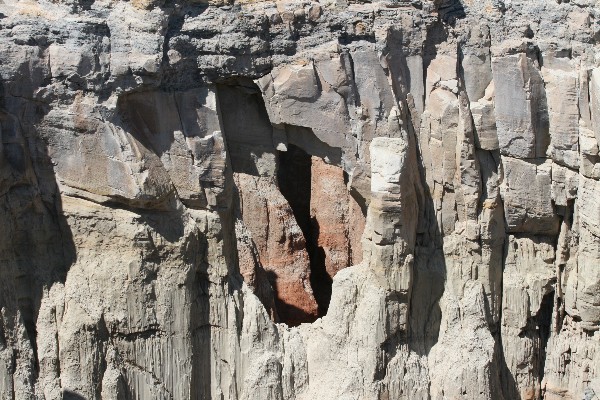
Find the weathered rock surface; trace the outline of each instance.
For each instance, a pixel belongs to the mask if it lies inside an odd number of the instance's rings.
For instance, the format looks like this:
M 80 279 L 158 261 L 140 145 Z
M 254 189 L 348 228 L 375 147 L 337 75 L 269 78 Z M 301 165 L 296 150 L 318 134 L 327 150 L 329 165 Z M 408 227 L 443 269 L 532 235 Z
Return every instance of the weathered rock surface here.
M 273 400 L 344 399 L 587 399 L 600 399 L 600 6 L 595 0 L 437 0 L 350 2 L 339 0 L 232 1 L 218 0 L 5 0 L 0 6 L 0 400 L 99 399 L 256 399 Z

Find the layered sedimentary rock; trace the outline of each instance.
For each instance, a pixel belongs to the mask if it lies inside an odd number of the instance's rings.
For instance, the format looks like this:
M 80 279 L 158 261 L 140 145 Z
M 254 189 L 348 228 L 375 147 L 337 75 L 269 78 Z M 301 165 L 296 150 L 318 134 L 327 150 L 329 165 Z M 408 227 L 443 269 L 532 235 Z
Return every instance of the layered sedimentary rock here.
M 343 1 L 5 0 L 0 6 L 0 372 L 0 399 L 379 399 L 599 399 L 600 393 L 600 9 L 597 1 L 490 0 Z

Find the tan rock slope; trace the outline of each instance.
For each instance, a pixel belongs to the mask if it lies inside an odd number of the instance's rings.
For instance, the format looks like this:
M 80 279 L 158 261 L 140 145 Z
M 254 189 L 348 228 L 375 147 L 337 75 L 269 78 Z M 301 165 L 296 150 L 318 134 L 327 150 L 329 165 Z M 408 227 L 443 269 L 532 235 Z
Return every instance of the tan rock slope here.
M 0 0 L 0 400 L 104 399 L 108 400 L 189 399 L 239 400 L 546 399 L 600 400 L 600 2 L 592 0 L 284 0 L 280 1 L 188 0 Z

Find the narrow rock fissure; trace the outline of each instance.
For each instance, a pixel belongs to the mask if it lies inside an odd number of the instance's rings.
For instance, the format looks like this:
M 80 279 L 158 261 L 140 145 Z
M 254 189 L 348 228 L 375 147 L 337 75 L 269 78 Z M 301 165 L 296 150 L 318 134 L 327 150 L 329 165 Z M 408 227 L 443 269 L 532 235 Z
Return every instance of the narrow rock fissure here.
M 277 174 L 279 189 L 291 206 L 294 216 L 306 239 L 308 247 L 311 235 L 311 217 L 310 213 L 311 193 L 311 156 L 303 150 L 295 145 L 289 144 L 286 152 L 279 152 L 279 166 Z
M 311 155 L 297 145 L 289 144 L 287 150 L 279 153 L 279 166 L 277 176 L 279 189 L 288 202 L 293 212 L 294 217 L 304 236 L 310 264 L 310 282 L 313 294 L 318 306 L 318 317 L 326 315 L 332 295 L 333 276 L 342 269 L 359 263 L 362 259 L 361 238 L 365 222 L 365 210 L 348 191 L 347 184 L 348 178 L 341 167 L 331 164 L 318 157 Z
M 540 343 L 539 356 L 540 370 L 539 382 L 543 381 L 545 369 L 545 365 L 547 354 L 546 350 L 548 341 L 551 333 L 552 323 L 552 318 L 554 310 L 554 298 L 555 292 L 551 291 L 543 296 L 539 311 L 536 315 L 536 319 L 538 330 L 539 328 Z
M 295 218 L 306 240 L 306 249 L 309 255 L 311 275 L 310 281 L 314 296 L 318 306 L 318 317 L 326 314 L 331 297 L 332 279 L 327 273 L 325 263 L 325 254 L 323 248 L 318 246 L 319 226 L 318 221 L 311 215 L 312 173 L 311 175 L 312 161 L 311 156 L 299 147 L 289 144 L 287 151 L 279 153 L 279 167 L 277 176 L 280 191 L 289 203 L 292 209 Z

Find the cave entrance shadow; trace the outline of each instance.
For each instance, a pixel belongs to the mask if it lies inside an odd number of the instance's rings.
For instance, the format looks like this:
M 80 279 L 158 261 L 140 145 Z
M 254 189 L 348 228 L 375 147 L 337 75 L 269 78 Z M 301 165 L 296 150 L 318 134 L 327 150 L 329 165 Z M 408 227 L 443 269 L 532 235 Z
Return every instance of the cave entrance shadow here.
M 300 147 L 292 144 L 288 144 L 287 152 L 279 152 L 278 184 L 281 192 L 291 206 L 294 216 L 303 233 L 306 243 L 306 247 L 309 257 L 311 274 L 310 279 L 313 294 L 318 306 L 318 318 L 326 315 L 331 300 L 333 279 L 326 267 L 327 256 L 324 248 L 319 245 L 319 238 L 322 232 L 318 219 L 312 215 L 311 206 L 311 199 L 313 192 L 312 182 L 314 178 L 312 174 L 312 156 Z M 348 196 L 351 201 L 355 201 L 353 197 Z
M 260 89 L 254 82 L 243 78 L 233 78 L 216 84 L 222 114 L 223 132 L 233 172 L 237 179 L 243 175 L 248 175 L 268 181 L 275 177 L 275 184 L 289 205 L 295 220 L 301 230 L 310 265 L 310 282 L 318 309 L 316 315 L 310 315 L 279 297 L 277 291 L 277 271 L 270 271 L 262 266 L 260 260 L 255 259 L 256 276 L 261 275 L 269 282 L 273 293 L 259 293 L 258 288 L 253 288 L 255 293 L 268 311 L 274 309 L 273 313 L 280 321 L 292 326 L 304 322 L 309 323 L 326 314 L 330 302 L 333 280 L 325 268 L 326 250 L 318 244 L 321 228 L 315 218 L 311 218 L 312 166 L 312 157 L 322 158 L 328 164 L 341 168 L 341 149 L 330 146 L 318 138 L 310 129 L 298 126 L 284 125 L 275 127 L 271 124 Z M 251 199 L 244 199 L 240 188 L 234 188 L 233 204 L 237 218 L 242 220 L 241 203 L 248 203 Z M 285 137 L 286 149 L 279 152 L 274 143 Z M 274 176 L 264 166 L 272 161 L 276 166 Z M 235 114 L 227 114 L 227 110 L 235 110 Z M 252 243 L 255 249 L 261 247 L 256 243 Z M 255 281 L 260 285 L 260 278 Z
M 320 233 L 320 227 L 317 219 L 311 218 L 312 229 L 311 244 L 307 246 L 309 251 L 309 255 L 311 266 L 311 284 L 319 309 L 319 316 L 325 316 L 328 310 L 332 295 L 333 278 L 329 274 L 326 268 L 326 254 L 324 248 L 320 246 L 316 243 Z
M 62 400 L 87 400 L 85 397 L 75 392 L 69 390 L 65 390 L 63 391 Z

